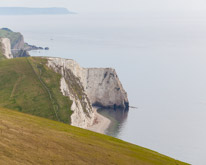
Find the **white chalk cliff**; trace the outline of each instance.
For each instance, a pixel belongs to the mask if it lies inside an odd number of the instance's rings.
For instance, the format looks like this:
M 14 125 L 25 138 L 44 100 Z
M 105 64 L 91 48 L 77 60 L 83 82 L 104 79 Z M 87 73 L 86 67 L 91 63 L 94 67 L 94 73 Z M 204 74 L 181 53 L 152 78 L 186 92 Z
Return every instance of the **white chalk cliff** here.
M 78 63 L 73 60 L 64 59 L 60 58 L 48 58 L 48 66 L 58 73 L 62 74 L 61 83 L 61 90 L 64 95 L 69 97 L 73 102 L 73 104 L 71 108 L 74 112 L 71 117 L 71 124 L 78 127 L 87 128 L 93 124 L 95 118 L 93 109 L 92 105 L 108 108 L 117 108 L 128 109 L 129 105 L 128 101 L 127 94 L 123 88 L 114 69 L 108 68 L 84 68 L 80 67 Z
M 13 56 L 11 52 L 11 44 L 9 39 L 7 38 L 0 38 L 0 42 L 2 47 L 3 53 L 3 54 L 5 57 L 5 58 L 9 59 L 13 58 Z
M 94 118 L 95 118 L 93 109 L 90 103 L 89 99 L 86 94 L 83 86 L 79 77 L 75 75 L 79 72 L 80 68 L 81 69 L 77 63 L 72 60 L 67 60 L 59 58 L 48 58 L 48 66 L 54 70 L 56 72 L 61 74 L 62 76 L 60 86 L 61 92 L 62 92 L 64 96 L 68 96 L 73 102 L 71 109 L 74 112 L 71 116 L 71 125 L 83 128 L 87 128 L 93 125 Z

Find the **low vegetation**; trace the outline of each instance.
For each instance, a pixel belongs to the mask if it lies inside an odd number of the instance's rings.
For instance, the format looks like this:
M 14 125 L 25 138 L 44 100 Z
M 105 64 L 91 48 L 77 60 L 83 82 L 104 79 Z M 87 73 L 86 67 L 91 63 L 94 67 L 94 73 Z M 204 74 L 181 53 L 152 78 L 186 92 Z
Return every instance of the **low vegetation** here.
M 60 80 L 61 76 L 50 69 L 46 65 L 46 59 L 40 58 L 34 58 L 30 57 L 28 58 L 18 58 L 7 60 L 1 60 L 0 63 L 0 107 L 3 107 L 22 112 L 46 118 L 59 121 L 70 124 L 70 117 L 72 113 L 70 109 L 72 102 L 69 98 L 62 95 L 60 89 Z
M 18 112 L 0 108 L 0 164 L 5 164 L 10 165 L 17 164 L 58 164 L 81 165 L 85 164 L 108 165 L 108 164 L 129 165 L 182 165 L 186 164 L 155 152 L 114 138 L 78 128 L 66 124 L 25 114 Z

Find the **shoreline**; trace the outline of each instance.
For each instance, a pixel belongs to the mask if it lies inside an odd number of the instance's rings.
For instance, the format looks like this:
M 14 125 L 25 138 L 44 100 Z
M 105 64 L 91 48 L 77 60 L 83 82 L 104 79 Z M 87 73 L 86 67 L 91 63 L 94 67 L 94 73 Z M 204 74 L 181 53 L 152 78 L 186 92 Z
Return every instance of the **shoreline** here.
M 89 129 L 88 130 L 103 134 L 105 134 L 106 129 L 107 130 L 111 123 L 111 120 L 110 120 L 97 112 L 97 109 L 99 108 L 93 107 L 94 108 L 94 112 L 95 116 L 94 123 L 93 125 L 85 129 Z

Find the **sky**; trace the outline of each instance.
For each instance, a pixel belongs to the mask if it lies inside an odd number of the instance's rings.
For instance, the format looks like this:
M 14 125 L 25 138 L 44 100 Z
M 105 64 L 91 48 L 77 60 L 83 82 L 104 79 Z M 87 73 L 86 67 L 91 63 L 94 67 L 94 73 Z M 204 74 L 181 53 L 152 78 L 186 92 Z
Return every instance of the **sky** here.
M 11 7 L 15 6 L 26 7 L 65 7 L 72 11 L 79 12 L 126 12 L 147 11 L 202 11 L 206 10 L 206 1 L 204 0 L 34 0 L 1 0 L 0 2 L 0 6 L 2 7 L 7 6 Z

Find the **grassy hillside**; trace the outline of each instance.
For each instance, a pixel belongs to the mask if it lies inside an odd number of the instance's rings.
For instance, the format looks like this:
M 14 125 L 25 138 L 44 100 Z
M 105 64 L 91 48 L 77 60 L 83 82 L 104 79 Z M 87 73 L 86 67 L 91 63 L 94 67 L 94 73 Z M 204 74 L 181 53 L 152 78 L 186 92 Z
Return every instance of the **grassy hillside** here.
M 60 87 L 60 80 L 61 76 L 50 69 L 46 65 L 46 59 L 40 58 L 17 58 L 9 60 L 4 60 L 0 61 L 0 107 L 4 107 L 16 110 L 18 111 L 59 121 L 66 123 L 70 123 L 70 117 L 72 113 L 70 109 L 72 102 L 66 97 L 61 94 Z
M 153 151 L 134 145 L 122 141 L 105 135 L 98 134 L 93 132 L 70 126 L 66 124 L 29 115 L 1 108 L 0 109 L 0 164 L 18 164 L 65 164 L 76 165 L 90 164 L 102 165 L 100 164 L 109 165 L 107 164 L 130 165 L 184 165 L 184 163 L 165 156 Z

